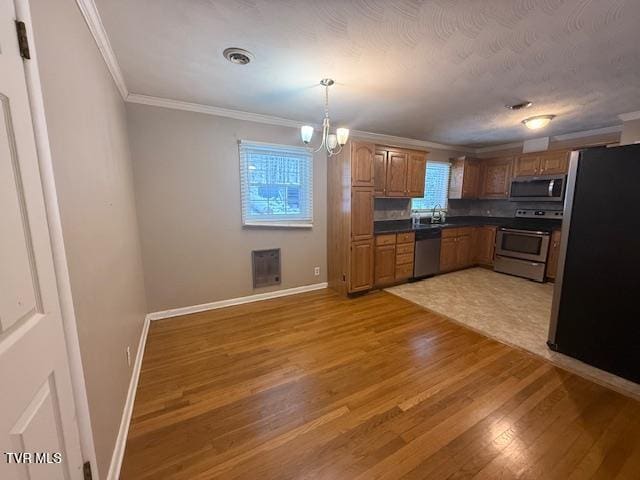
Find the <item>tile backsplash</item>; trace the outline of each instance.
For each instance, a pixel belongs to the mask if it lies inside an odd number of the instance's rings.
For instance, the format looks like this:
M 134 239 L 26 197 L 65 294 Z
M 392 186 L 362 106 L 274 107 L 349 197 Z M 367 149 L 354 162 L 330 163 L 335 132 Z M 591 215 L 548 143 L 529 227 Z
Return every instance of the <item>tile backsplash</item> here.
M 514 217 L 516 209 L 534 209 L 563 210 L 563 202 L 514 202 L 506 200 L 449 200 L 447 212 L 448 216 L 481 216 L 504 217 Z
M 374 203 L 374 221 L 409 219 L 411 215 L 411 199 L 405 198 L 375 198 Z

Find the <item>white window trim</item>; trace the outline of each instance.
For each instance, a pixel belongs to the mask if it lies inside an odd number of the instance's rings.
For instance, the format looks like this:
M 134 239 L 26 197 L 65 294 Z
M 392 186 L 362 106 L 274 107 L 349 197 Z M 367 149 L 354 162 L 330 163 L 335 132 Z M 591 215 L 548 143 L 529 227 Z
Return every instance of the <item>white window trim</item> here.
M 428 160 L 427 158 L 427 163 L 440 163 L 449 165 L 450 169 L 449 172 L 449 176 L 447 188 L 447 203 L 445 208 L 438 209 L 439 211 L 447 213 L 449 204 L 449 200 L 448 196 L 449 188 L 451 180 L 451 161 L 435 160 Z M 411 211 L 416 212 L 420 218 L 431 218 L 433 215 L 433 209 L 414 209 L 412 206 Z M 426 182 L 426 175 L 425 180 Z
M 307 148 L 303 147 L 272 143 L 246 140 L 238 140 L 240 176 L 241 214 L 243 227 L 250 227 L 273 228 L 312 228 L 314 223 L 313 200 L 313 155 Z M 246 194 L 248 187 L 247 179 L 248 165 L 245 164 L 246 159 L 242 152 L 242 146 L 250 147 L 253 146 L 261 146 L 278 148 L 309 157 L 309 170 L 308 201 L 310 217 L 300 220 L 288 218 L 269 220 L 261 220 L 247 219 L 245 215 L 247 198 Z

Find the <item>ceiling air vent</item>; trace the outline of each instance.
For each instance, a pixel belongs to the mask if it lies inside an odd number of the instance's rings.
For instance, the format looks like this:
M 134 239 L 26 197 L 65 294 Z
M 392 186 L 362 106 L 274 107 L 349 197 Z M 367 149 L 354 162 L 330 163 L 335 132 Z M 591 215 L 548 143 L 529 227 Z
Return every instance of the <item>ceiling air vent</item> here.
M 253 54 L 246 50 L 239 48 L 228 48 L 223 51 L 223 56 L 229 61 L 235 64 L 244 65 L 249 63 L 254 59 Z

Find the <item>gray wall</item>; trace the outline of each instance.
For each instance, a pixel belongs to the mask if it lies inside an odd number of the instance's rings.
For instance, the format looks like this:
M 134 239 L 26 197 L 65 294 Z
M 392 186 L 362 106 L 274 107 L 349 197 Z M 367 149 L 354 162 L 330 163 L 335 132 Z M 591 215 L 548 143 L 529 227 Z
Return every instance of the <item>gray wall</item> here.
M 323 153 L 314 155 L 314 225 L 312 229 L 242 228 L 241 221 L 238 139 L 293 145 L 300 145 L 298 129 L 236 120 L 202 114 L 134 104 L 128 104 L 127 109 L 144 265 L 147 300 L 150 311 L 159 311 L 326 281 L 326 157 Z M 282 284 L 278 287 L 252 289 L 250 254 L 252 249 L 281 248 L 282 262 Z M 314 266 L 321 267 L 321 276 L 314 276 Z
M 43 88 L 45 110 L 48 127 L 67 258 L 98 464 L 101 477 L 106 477 L 119 427 L 132 370 L 127 363 L 125 349 L 129 345 L 134 359 L 146 311 L 143 277 L 124 104 L 74 0 L 31 0 L 34 33 Z
M 506 200 L 449 200 L 448 216 L 480 216 L 503 217 L 514 217 L 516 209 L 536 209 L 563 210 L 563 202 L 513 202 Z

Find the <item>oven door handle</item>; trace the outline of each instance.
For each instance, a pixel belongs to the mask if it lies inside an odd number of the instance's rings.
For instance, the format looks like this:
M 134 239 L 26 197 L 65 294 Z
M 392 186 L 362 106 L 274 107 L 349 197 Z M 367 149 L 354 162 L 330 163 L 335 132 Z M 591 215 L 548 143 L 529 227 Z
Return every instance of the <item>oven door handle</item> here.
M 504 228 L 500 228 L 500 231 L 510 233 L 526 234 L 534 236 L 549 236 L 550 234 L 549 232 L 537 231 L 526 230 L 512 229 L 506 228 L 502 227 Z
M 555 183 L 555 179 L 549 182 L 548 191 L 548 197 L 553 197 L 553 191 Z

